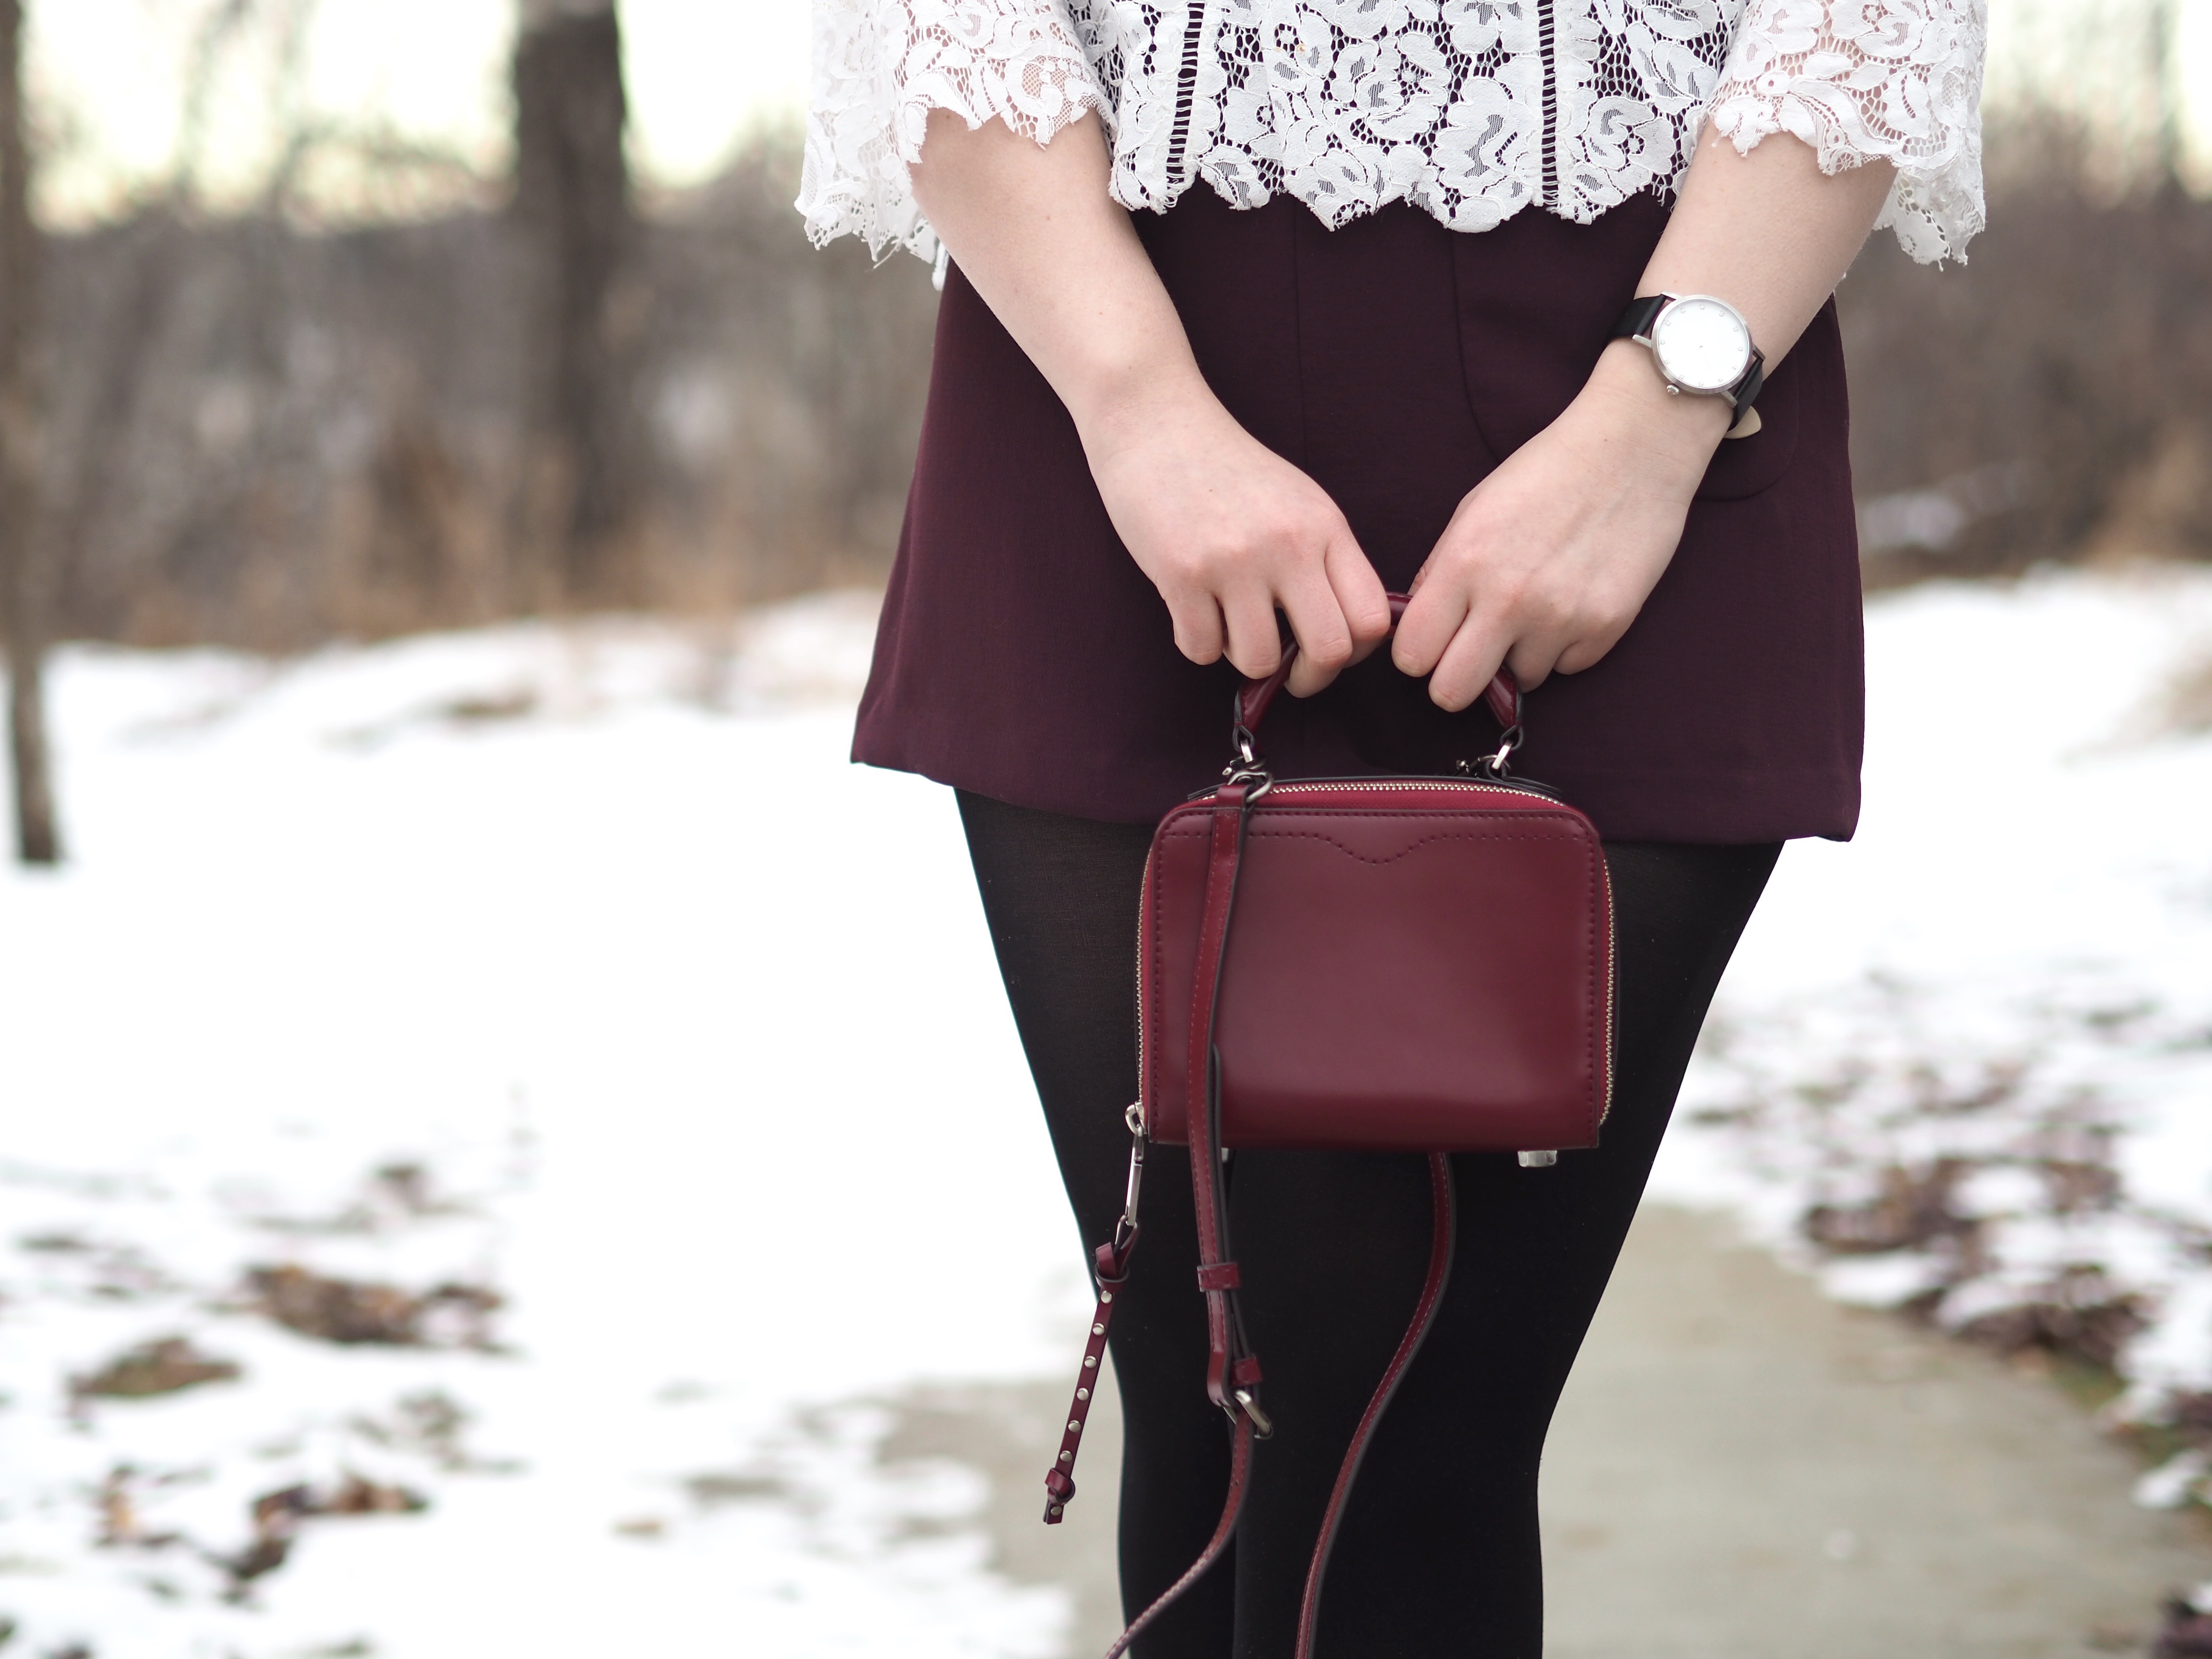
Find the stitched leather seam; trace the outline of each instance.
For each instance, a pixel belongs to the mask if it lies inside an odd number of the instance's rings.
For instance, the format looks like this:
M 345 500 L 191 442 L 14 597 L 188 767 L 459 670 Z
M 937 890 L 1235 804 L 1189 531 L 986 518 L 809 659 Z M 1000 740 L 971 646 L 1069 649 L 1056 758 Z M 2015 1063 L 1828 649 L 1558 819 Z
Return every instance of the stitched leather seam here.
M 1251 834 L 1275 839 L 1304 839 L 1324 842 L 1358 861 L 1377 868 L 1392 864 L 1432 843 L 1459 842 L 1518 842 L 1560 844 L 1564 838 L 1544 836 L 1505 834 L 1476 831 L 1443 831 L 1424 836 L 1387 858 L 1372 858 L 1360 853 L 1328 834 L 1317 830 L 1261 830 L 1255 826 Z

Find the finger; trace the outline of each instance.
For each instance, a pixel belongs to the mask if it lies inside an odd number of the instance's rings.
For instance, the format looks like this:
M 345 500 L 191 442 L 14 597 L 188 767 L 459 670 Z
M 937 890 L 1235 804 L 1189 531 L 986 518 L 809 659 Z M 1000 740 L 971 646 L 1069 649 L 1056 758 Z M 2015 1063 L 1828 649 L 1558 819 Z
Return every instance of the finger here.
M 1280 637 L 1272 597 L 1262 588 L 1249 588 L 1220 598 L 1220 609 L 1226 628 L 1228 659 L 1248 678 L 1263 678 L 1273 673 L 1281 660 Z
M 1362 660 L 1392 631 L 1389 595 L 1379 575 L 1356 542 L 1347 535 L 1332 543 L 1324 558 L 1324 571 L 1353 639 L 1352 662 Z
M 1446 711 L 1456 713 L 1469 706 L 1480 696 L 1508 655 L 1508 646 L 1513 643 L 1501 622 L 1486 617 L 1470 616 L 1450 640 L 1430 676 L 1429 690 L 1431 702 Z M 1551 661 L 1547 658 L 1543 665 L 1547 670 Z
M 1219 605 L 1209 592 L 1188 593 L 1168 600 L 1176 646 L 1192 663 L 1208 665 L 1222 657 L 1224 638 Z
M 1316 568 L 1291 591 L 1283 596 L 1283 607 L 1299 648 L 1286 687 L 1294 696 L 1307 696 L 1328 685 L 1352 659 L 1355 643 L 1352 629 L 1324 568 Z
M 1566 674 L 1579 672 L 1593 665 L 1610 652 L 1625 634 L 1629 624 L 1625 622 L 1617 627 L 1571 642 L 1560 652 L 1553 666 L 1553 672 Z
M 1418 678 L 1434 671 L 1469 615 L 1470 606 L 1466 592 L 1458 582 L 1431 580 L 1415 591 L 1399 623 L 1392 647 L 1392 660 L 1401 672 Z
M 1504 665 L 1511 669 L 1516 682 L 1524 693 L 1534 690 L 1559 669 L 1562 653 L 1556 645 L 1525 640 L 1516 643 L 1505 656 Z
M 1308 594 L 1297 602 L 1286 602 L 1285 611 L 1298 647 L 1285 687 L 1291 695 L 1302 697 L 1310 696 L 1328 686 L 1352 659 L 1352 639 L 1333 594 L 1323 585 L 1317 598 Z

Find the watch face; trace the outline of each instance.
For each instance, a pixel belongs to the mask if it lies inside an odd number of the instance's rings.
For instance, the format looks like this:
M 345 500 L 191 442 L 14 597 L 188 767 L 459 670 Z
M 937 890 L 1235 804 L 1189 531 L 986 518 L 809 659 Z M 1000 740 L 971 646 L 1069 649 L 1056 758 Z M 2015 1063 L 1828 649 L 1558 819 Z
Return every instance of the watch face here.
M 1692 295 L 1663 308 L 1651 330 L 1653 349 L 1664 374 L 1685 390 L 1705 392 L 1722 392 L 1739 380 L 1751 365 L 1753 346 L 1747 327 L 1741 317 L 1722 300 Z

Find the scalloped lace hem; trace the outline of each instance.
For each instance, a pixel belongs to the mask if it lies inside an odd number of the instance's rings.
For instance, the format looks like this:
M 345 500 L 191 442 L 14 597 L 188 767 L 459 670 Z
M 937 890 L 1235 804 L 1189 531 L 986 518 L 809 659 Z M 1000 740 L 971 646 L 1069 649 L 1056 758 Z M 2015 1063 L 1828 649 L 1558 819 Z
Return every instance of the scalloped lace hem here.
M 1985 46 L 1985 15 L 1978 0 L 1832 0 L 1826 7 L 1808 0 L 1751 0 L 1708 113 L 1710 124 L 1746 155 L 1765 136 L 1786 131 L 1814 149 L 1823 171 L 1831 174 L 1880 160 L 1892 163 L 1899 176 L 1875 228 L 1891 229 L 1911 257 L 1923 263 L 1964 258 L 1967 243 L 1984 225 L 1979 101 Z
M 1287 192 L 1335 226 L 1403 198 L 1456 230 L 1486 230 L 1532 204 L 1583 223 L 1641 193 L 1671 195 L 1706 121 L 1747 153 L 1766 136 L 1786 131 L 1814 147 L 1826 172 L 1887 160 L 1899 175 L 1880 221 L 1916 260 L 1959 258 L 1984 221 L 1978 106 L 1985 33 L 1983 0 L 1243 0 L 1171 8 L 1152 0 L 815 0 L 815 75 L 799 205 L 816 243 L 856 234 L 878 255 L 896 246 L 942 263 L 940 249 L 913 196 L 910 177 L 933 109 L 950 110 L 974 128 L 994 118 L 1042 143 L 1095 111 L 1113 151 L 1112 195 L 1128 208 L 1164 210 L 1200 179 L 1237 207 Z
M 930 113 L 939 109 L 958 115 L 972 131 L 994 118 L 1042 144 L 1092 111 L 1111 125 L 1110 103 L 1059 8 L 1036 0 L 815 0 L 813 35 L 814 71 L 798 206 L 817 246 L 846 234 L 861 237 L 878 258 L 896 246 L 935 261 L 939 247 L 913 195 L 909 168 L 919 160 Z

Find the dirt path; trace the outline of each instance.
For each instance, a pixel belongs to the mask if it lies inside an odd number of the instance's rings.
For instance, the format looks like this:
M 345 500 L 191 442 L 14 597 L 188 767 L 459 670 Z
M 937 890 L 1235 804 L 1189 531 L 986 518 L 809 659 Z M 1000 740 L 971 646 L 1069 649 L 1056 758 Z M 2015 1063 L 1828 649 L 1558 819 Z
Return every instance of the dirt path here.
M 1656 1206 L 1641 1218 L 1559 1412 L 1543 1481 L 1552 1659 L 2052 1659 L 2142 1650 L 2162 1594 L 2212 1576 L 2212 1539 L 2191 1520 L 2140 1511 L 2127 1498 L 2137 1467 L 2055 1389 L 1887 1316 L 1838 1309 L 1760 1252 L 1732 1245 L 1722 1223 Z M 989 1525 L 1003 1569 L 1021 1581 L 1065 1583 L 1077 1601 L 1072 1656 L 1103 1653 L 1114 1631 L 1112 1490 L 1119 1425 L 1096 1416 L 1083 1495 L 1063 1528 L 1040 1526 L 1036 1493 L 1055 1436 L 1063 1389 L 1056 1384 L 920 1395 L 907 1401 L 886 1457 L 951 1455 L 983 1468 L 994 1483 Z

